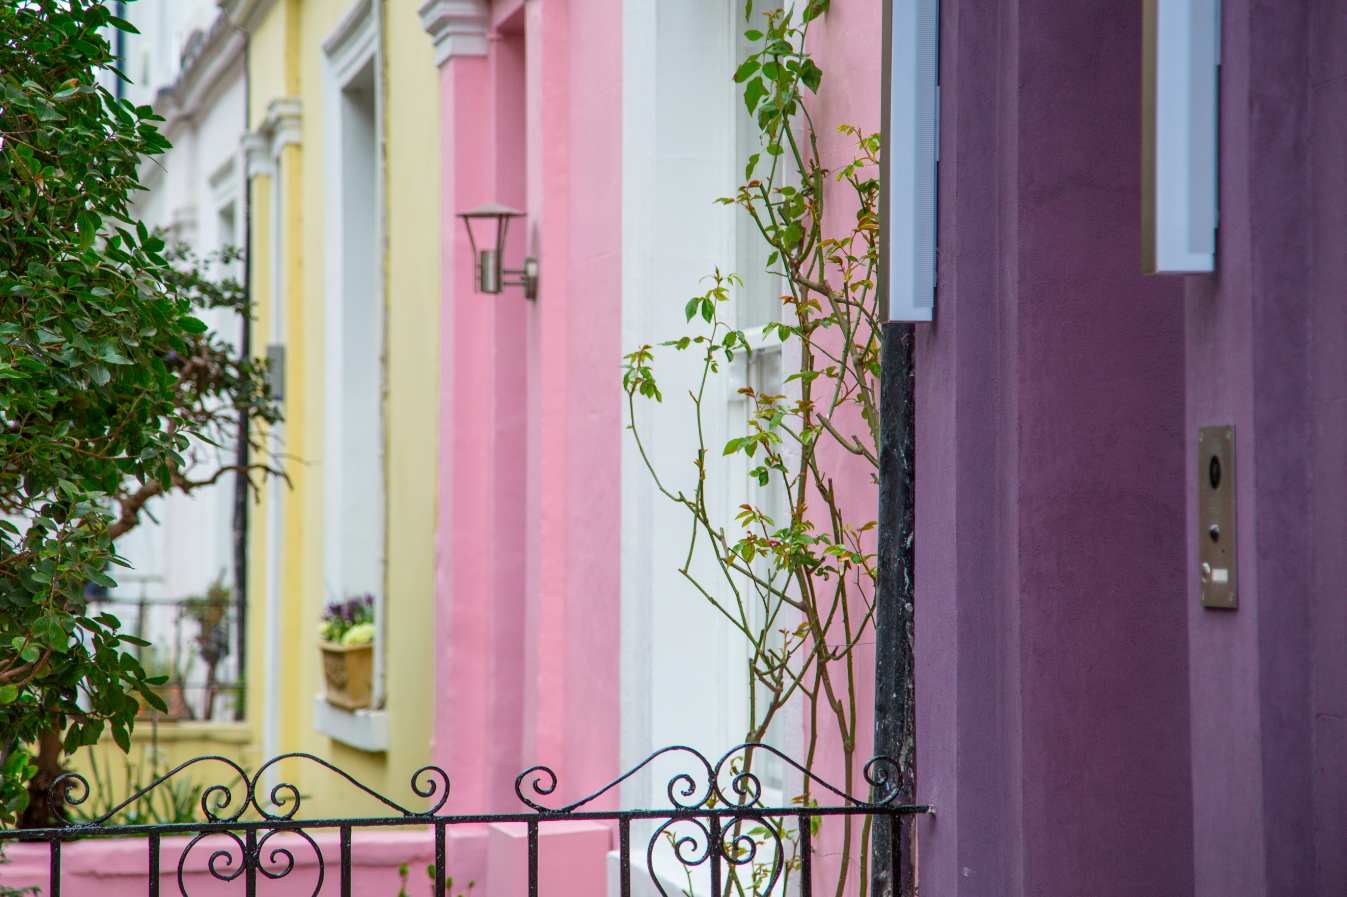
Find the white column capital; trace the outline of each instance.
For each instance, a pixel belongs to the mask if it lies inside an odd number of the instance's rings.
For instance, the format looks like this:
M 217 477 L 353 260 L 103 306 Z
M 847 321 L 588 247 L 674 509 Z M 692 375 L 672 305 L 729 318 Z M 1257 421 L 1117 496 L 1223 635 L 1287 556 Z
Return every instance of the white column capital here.
M 283 96 L 272 101 L 268 108 L 268 115 L 262 129 L 270 135 L 271 152 L 275 157 L 287 144 L 298 144 L 302 142 L 302 106 L 300 98 L 295 96 Z
M 250 179 L 255 176 L 272 174 L 272 168 L 269 137 L 263 133 L 255 131 L 249 131 L 242 135 L 241 144 L 246 166 L 246 176 Z
M 287 96 L 274 99 L 269 106 L 267 117 L 256 131 L 245 132 L 240 141 L 246 163 L 247 177 L 274 174 L 276 160 L 285 145 L 302 143 L 302 109 L 300 98 Z
M 485 56 L 487 51 L 487 34 L 489 22 L 489 8 L 485 0 L 427 0 L 418 10 L 425 29 L 432 37 L 435 44 L 437 65 L 442 65 L 454 56 Z

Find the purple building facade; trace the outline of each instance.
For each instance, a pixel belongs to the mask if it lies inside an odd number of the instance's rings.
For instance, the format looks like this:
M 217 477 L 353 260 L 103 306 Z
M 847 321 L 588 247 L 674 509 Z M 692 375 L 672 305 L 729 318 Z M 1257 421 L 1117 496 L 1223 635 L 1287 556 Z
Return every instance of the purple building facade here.
M 918 326 L 917 655 L 919 796 L 936 810 L 919 824 L 922 895 L 1338 895 L 1347 893 L 1347 193 L 1347 4 L 1332 0 L 1224 2 L 1219 103 L 1219 222 L 1214 274 L 1143 277 L 1141 253 L 1142 3 L 1111 0 L 1084 2 L 945 0 L 942 5 L 938 295 L 935 322 Z M 1199 603 L 1198 427 L 1233 425 L 1238 610 L 1208 610 Z

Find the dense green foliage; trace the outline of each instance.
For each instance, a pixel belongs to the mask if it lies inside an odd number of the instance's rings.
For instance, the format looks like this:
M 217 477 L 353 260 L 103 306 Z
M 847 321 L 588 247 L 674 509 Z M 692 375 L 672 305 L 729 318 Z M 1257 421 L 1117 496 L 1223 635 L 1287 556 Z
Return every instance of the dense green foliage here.
M 143 643 L 119 632 L 115 617 L 88 609 L 85 584 L 116 585 L 109 575 L 118 561 L 112 539 L 134 525 L 146 499 L 173 488 L 191 490 L 192 446 L 215 441 L 244 414 L 273 419 L 260 368 L 214 336 L 192 314 L 194 306 L 246 308 L 242 287 L 213 285 L 198 272 L 171 268 L 163 239 L 130 219 L 140 162 L 168 148 L 151 109 L 118 100 L 96 79 L 118 76 L 107 35 L 112 29 L 134 30 L 93 0 L 0 0 L 0 373 L 0 820 L 8 822 L 29 800 L 15 780 L 32 773 L 20 750 L 54 729 L 67 752 L 96 741 L 107 727 L 124 751 L 141 702 L 165 709 L 140 663 L 125 647 Z

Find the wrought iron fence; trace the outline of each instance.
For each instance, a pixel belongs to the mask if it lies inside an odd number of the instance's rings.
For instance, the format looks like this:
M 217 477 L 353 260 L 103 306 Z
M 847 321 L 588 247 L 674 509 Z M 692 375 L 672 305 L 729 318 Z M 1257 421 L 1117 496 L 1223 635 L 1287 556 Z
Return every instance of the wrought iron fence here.
M 69 772 L 53 784 L 48 802 L 61 827 L 38 830 L 0 831 L 0 841 L 46 841 L 50 846 L 50 897 L 60 897 L 62 844 L 82 838 L 112 836 L 145 837 L 149 896 L 161 895 L 161 839 L 166 835 L 192 835 L 178 861 L 176 884 L 180 897 L 191 897 L 183 875 L 189 854 L 206 838 L 224 838 L 224 845 L 211 853 L 206 867 L 214 880 L 242 883 L 244 895 L 255 897 L 260 881 L 284 879 L 296 867 L 295 842 L 268 844 L 283 832 L 295 835 L 316 854 L 317 880 L 311 897 L 319 895 L 329 871 L 321 849 L 309 832 L 322 829 L 340 830 L 340 895 L 352 897 L 352 834 L 359 829 L 419 825 L 434 828 L 433 895 L 447 897 L 446 842 L 450 827 L 486 823 L 523 823 L 528 829 L 528 897 L 539 897 L 539 827 L 563 819 L 617 824 L 621 897 L 632 897 L 632 827 L 645 820 L 652 829 L 644 850 L 647 873 L 661 896 L 670 897 L 655 871 L 655 851 L 662 841 L 685 870 L 708 866 L 711 897 L 727 894 L 732 877 L 748 885 L 741 893 L 766 897 L 785 894 L 788 876 L 795 872 L 794 895 L 812 897 L 815 829 L 824 817 L 868 817 L 888 820 L 889 826 L 929 808 L 899 802 L 900 770 L 887 756 L 871 759 L 862 770 L 871 793 L 866 801 L 842 792 L 768 745 L 739 745 L 713 763 L 696 750 L 682 746 L 664 748 L 590 796 L 562 806 L 549 806 L 545 799 L 557 790 L 557 775 L 546 766 L 533 766 L 516 777 L 515 794 L 528 810 L 502 814 L 441 814 L 451 792 L 449 776 L 439 767 L 426 766 L 411 776 L 411 792 L 434 803 L 424 811 L 409 809 L 372 790 L 332 764 L 308 754 L 294 753 L 275 757 L 250 776 L 226 757 L 199 757 L 176 768 L 103 815 L 87 823 L 68 822 L 59 804 L 79 805 L 90 795 L 88 781 Z M 383 817 L 305 820 L 297 818 L 303 798 L 294 784 L 262 785 L 272 767 L 285 761 L 311 762 L 331 771 L 392 811 Z M 160 825 L 118 825 L 111 822 L 128 806 L 198 764 L 218 761 L 233 769 L 237 783 L 206 786 L 199 801 L 205 821 Z M 590 811 L 587 807 L 657 761 L 666 762 L 672 757 L 688 764 L 667 781 L 667 808 Z M 764 805 L 762 783 L 751 770 L 754 756 L 766 753 L 794 770 L 813 798 L 788 807 Z M 902 858 L 895 848 L 890 858 L 895 880 L 901 880 Z M 236 805 L 235 789 L 244 791 Z

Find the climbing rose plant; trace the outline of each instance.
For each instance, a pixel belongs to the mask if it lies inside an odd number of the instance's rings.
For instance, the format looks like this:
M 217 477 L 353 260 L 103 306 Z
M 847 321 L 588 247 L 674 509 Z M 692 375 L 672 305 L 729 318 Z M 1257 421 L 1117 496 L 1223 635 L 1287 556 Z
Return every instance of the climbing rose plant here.
M 635 443 L 660 493 L 686 511 L 690 542 L 679 572 L 696 593 L 711 604 L 748 643 L 748 744 L 763 742 L 773 721 L 792 700 L 803 702 L 806 729 L 804 766 L 812 772 L 826 726 L 841 747 L 843 791 L 858 793 L 858 646 L 873 638 L 875 559 L 870 543 L 876 524 L 867 508 L 860 517 L 843 501 L 839 481 L 863 471 L 877 477 L 879 462 L 880 325 L 877 288 L 880 136 L 844 126 L 838 132 L 857 147 L 852 160 L 834 171 L 823 167 L 811 104 L 825 75 L 806 49 L 809 25 L 827 10 L 828 0 L 812 0 L 801 10 L 768 10 L 745 36 L 754 49 L 733 76 L 760 131 L 761 149 L 749 158 L 743 185 L 722 203 L 747 213 L 770 250 L 766 267 L 783 285 L 781 320 L 752 335 L 736 325 L 732 299 L 745 286 L 738 276 L 717 271 L 708 277 L 710 290 L 687 300 L 688 334 L 657 346 L 643 345 L 625 357 L 624 385 Z M 638 400 L 664 401 L 655 373 L 659 351 L 696 352 L 698 377 L 687 392 L 696 422 L 695 482 L 690 489 L 673 486 L 648 455 L 635 411 Z M 741 355 L 751 355 L 763 336 L 775 338 L 783 347 L 784 394 L 740 388 L 749 410 L 746 433 L 720 446 L 707 445 L 704 423 L 712 381 Z M 774 518 L 755 500 L 740 506 L 733 526 L 714 512 L 711 453 L 748 456 L 749 477 L 759 489 L 776 489 L 784 498 L 784 509 Z M 868 883 L 870 821 L 857 834 L 850 817 L 842 819 L 842 843 L 836 897 L 845 894 L 859 854 L 859 893 L 864 897 Z M 761 895 L 766 878 L 760 863 L 730 867 L 723 897 Z M 876 767 L 871 785 L 892 786 L 912 765 L 910 739 L 893 760 Z M 799 848 L 793 827 L 774 819 L 775 838 Z M 786 796 L 797 803 L 814 803 L 811 781 L 805 776 L 802 793 Z M 800 868 L 797 854 L 790 859 L 778 893 L 788 893 L 791 871 Z M 824 224 L 845 217 L 829 214 L 833 205 L 844 207 L 849 225 Z M 755 750 L 750 749 L 740 770 L 751 771 Z M 799 359 L 788 371 L 786 357 Z

